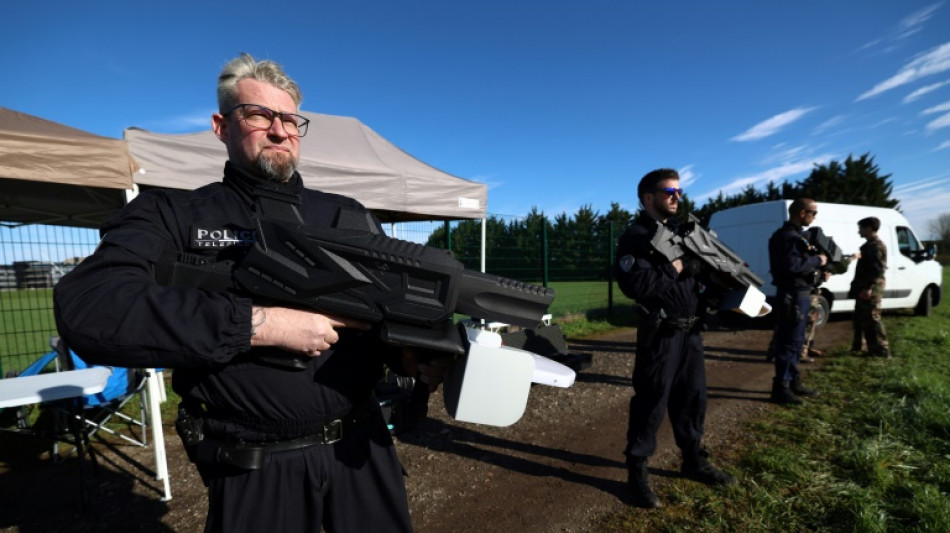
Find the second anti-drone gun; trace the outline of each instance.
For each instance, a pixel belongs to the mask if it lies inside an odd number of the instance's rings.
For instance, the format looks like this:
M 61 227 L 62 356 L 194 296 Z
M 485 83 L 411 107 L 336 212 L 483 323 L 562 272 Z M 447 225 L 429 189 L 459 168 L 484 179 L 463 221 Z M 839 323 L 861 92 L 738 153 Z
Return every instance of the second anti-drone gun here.
M 771 306 L 765 302 L 765 295 L 759 289 L 763 284 L 763 280 L 752 271 L 738 255 L 711 233 L 703 228 L 695 216 L 689 214 L 689 221 L 681 225 L 676 232 L 660 223 L 650 243 L 656 251 L 671 261 L 678 259 L 694 259 L 700 263 L 700 279 L 707 285 L 707 289 L 716 291 L 720 303 L 719 308 L 737 311 L 753 317 L 766 315 L 771 310 Z

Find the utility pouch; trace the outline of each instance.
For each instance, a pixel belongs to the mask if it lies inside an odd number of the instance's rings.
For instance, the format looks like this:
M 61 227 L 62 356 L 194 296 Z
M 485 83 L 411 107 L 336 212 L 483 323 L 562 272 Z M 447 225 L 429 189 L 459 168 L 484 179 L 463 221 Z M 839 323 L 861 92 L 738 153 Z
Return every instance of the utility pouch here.
M 660 328 L 666 316 L 665 310 L 661 309 L 657 312 L 651 312 L 646 308 L 640 305 L 636 308 L 641 315 L 641 319 L 638 323 L 638 329 L 642 328 L 642 339 L 644 343 L 644 347 L 649 347 Z
M 190 461 L 197 462 L 197 449 L 200 442 L 204 440 L 204 419 L 194 413 L 185 406 L 184 403 L 179 403 L 178 416 L 175 423 L 176 431 L 181 439 Z

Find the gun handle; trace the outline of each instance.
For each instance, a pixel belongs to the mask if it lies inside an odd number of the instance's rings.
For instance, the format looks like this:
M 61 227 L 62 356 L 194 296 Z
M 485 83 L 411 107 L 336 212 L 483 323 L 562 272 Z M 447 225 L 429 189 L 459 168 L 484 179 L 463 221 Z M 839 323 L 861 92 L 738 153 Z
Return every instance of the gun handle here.
M 403 323 L 383 321 L 380 326 L 380 336 L 383 341 L 389 344 L 403 346 L 411 346 L 456 355 L 465 355 L 465 347 L 457 327 L 449 320 L 433 327 L 426 327 L 414 326 Z

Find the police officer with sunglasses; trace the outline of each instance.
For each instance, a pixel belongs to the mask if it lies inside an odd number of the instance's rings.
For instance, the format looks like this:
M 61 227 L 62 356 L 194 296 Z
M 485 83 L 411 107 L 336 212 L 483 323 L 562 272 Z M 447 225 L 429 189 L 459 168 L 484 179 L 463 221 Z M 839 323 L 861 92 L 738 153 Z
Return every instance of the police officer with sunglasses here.
M 633 505 L 645 508 L 659 507 L 660 503 L 648 480 L 647 460 L 656 451 L 656 435 L 665 413 L 669 413 L 676 443 L 683 455 L 682 471 L 685 476 L 712 485 L 728 485 L 736 482 L 730 474 L 713 466 L 708 459 L 708 452 L 701 446 L 707 402 L 703 344 L 700 334 L 700 285 L 696 279 L 699 265 L 678 259 L 671 262 L 649 244 L 659 225 L 665 225 L 676 231 L 676 215 L 683 192 L 676 170 L 664 168 L 652 171 L 640 180 L 637 193 L 642 207 L 640 215 L 619 239 L 616 268 L 618 284 L 624 294 L 638 303 L 646 311 L 638 323 L 633 385 L 635 393 L 630 402 L 625 458 L 628 469 L 628 483 Z

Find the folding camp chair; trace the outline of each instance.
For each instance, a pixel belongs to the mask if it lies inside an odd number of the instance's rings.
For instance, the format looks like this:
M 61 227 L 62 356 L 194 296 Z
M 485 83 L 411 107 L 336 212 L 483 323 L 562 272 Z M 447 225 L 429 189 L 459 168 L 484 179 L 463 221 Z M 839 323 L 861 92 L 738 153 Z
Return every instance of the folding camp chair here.
M 139 446 L 147 446 L 147 436 L 149 407 L 145 390 L 147 373 L 139 370 L 120 367 L 112 367 L 112 374 L 103 391 L 96 394 L 82 396 L 80 400 L 84 418 L 87 437 L 91 438 L 100 431 L 104 432 Z M 51 337 L 50 344 L 56 355 L 60 368 L 67 370 L 78 370 L 92 367 L 68 348 L 59 337 Z M 125 406 L 138 397 L 138 417 L 127 414 Z M 78 416 L 74 412 L 68 416 Z M 120 425 L 127 430 L 122 432 Z M 116 418 L 122 422 L 116 423 Z

